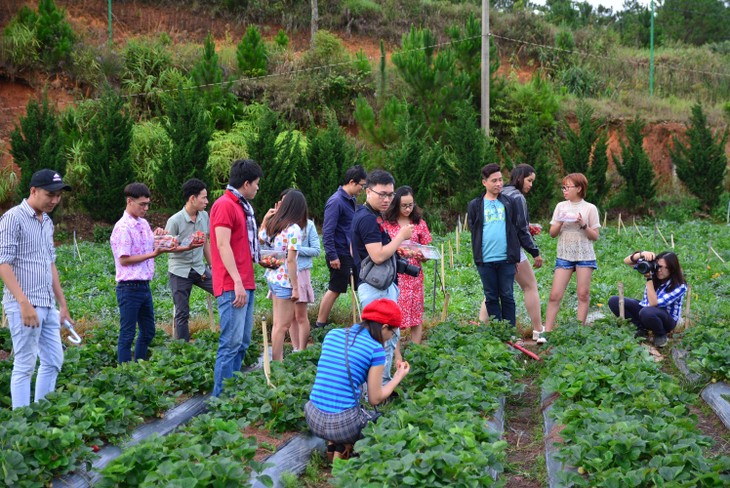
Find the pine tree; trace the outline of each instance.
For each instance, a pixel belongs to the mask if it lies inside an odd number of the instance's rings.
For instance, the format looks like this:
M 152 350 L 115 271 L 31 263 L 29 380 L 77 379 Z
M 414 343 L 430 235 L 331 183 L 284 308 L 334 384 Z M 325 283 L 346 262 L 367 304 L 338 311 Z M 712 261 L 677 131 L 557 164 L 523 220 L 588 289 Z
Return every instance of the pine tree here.
M 608 135 L 607 130 L 603 129 L 600 133 L 594 145 L 591 161 L 587 176 L 589 183 L 586 200 L 600 207 L 608 192 L 609 188 L 606 175 L 608 167 L 607 145 L 608 141 Z
M 265 75 L 267 72 L 267 60 L 268 56 L 267 51 L 259 30 L 257 26 L 251 25 L 247 30 L 241 41 L 237 47 L 237 59 L 239 72 L 245 76 L 254 77 Z
M 210 111 L 214 127 L 220 130 L 229 130 L 235 121 L 242 113 L 242 107 L 236 96 L 231 90 L 232 83 L 224 80 L 224 73 L 215 50 L 215 42 L 210 32 L 205 40 L 203 53 L 201 58 L 192 71 L 192 77 L 198 89 L 202 93 L 206 108 Z
M 360 158 L 354 145 L 349 141 L 345 132 L 339 125 L 335 113 L 329 112 L 327 128 L 315 128 L 310 135 L 307 154 L 307 166 L 300 171 L 301 178 L 296 178 L 307 199 L 311 217 L 320 222 L 323 216 L 324 205 L 329 197 L 337 188 L 347 168 L 359 163 Z
M 38 18 L 36 26 L 36 35 L 41 47 L 41 54 L 46 64 L 50 68 L 58 68 L 60 63 L 68 60 L 75 40 L 75 35 L 70 25 L 65 18 L 66 13 L 64 9 L 58 9 L 55 4 L 54 0 L 40 0 L 38 6 Z
M 627 144 L 620 140 L 621 150 L 621 157 L 614 157 L 615 162 L 618 172 L 625 181 L 619 196 L 619 201 L 631 211 L 635 211 L 645 208 L 651 204 L 656 194 L 656 186 L 654 169 L 643 147 L 643 137 L 644 121 L 637 116 L 626 128 Z
M 603 123 L 602 119 L 593 120 L 592 118 L 594 111 L 586 102 L 582 101 L 578 104 L 576 111 L 576 115 L 579 127 L 577 132 L 573 131 L 565 121 L 563 125 L 566 136 L 566 141 L 560 145 L 559 151 L 563 164 L 563 169 L 566 174 L 577 173 L 588 174 L 589 164 L 593 146 L 598 136 L 598 129 Z
M 698 197 L 704 208 L 708 210 L 713 208 L 717 203 L 723 188 L 722 186 L 727 169 L 727 158 L 725 151 L 729 129 L 713 134 L 709 126 L 701 104 L 697 104 L 692 107 L 692 113 L 685 137 L 686 144 L 676 137 L 674 139 L 674 149 L 670 148 L 670 155 L 678 176 L 685 184 L 691 193 Z
M 54 108 L 49 105 L 47 96 L 44 92 L 40 102 L 32 98 L 28 103 L 25 116 L 20 118 L 19 123 L 12 132 L 10 137 L 11 141 L 10 153 L 21 170 L 21 176 L 19 186 L 20 193 L 24 194 L 28 191 L 31 177 L 34 172 L 44 168 L 54 169 L 63 176 L 65 172 L 66 161 L 64 155 L 65 144 L 59 126 L 58 115 Z
M 169 209 L 174 209 L 183 205 L 181 190 L 182 184 L 190 178 L 197 178 L 209 184 L 211 179 L 207 169 L 207 164 L 209 153 L 208 143 L 212 135 L 211 123 L 202 101 L 193 93 L 185 91 L 174 92 L 166 101 L 165 106 L 166 115 L 163 125 L 170 139 L 171 149 L 162 160 L 155 178 L 156 197 Z
M 511 161 L 511 167 L 521 164 L 530 164 L 535 170 L 535 180 L 531 190 L 526 195 L 531 218 L 550 217 L 558 194 L 557 166 L 550 156 L 544 130 L 541 126 L 539 115 L 532 112 L 526 115 L 524 123 L 520 127 L 515 138 L 515 154 Z
M 81 201 L 92 218 L 112 223 L 119 219 L 125 207 L 124 187 L 129 183 L 133 170 L 130 152 L 133 121 L 125 108 L 123 99 L 110 88 L 106 87 L 100 100 L 98 110 L 89 129 L 84 135 L 87 147 L 93 148 L 86 154 L 86 160 L 89 167 L 87 182 L 88 191 L 81 196 Z

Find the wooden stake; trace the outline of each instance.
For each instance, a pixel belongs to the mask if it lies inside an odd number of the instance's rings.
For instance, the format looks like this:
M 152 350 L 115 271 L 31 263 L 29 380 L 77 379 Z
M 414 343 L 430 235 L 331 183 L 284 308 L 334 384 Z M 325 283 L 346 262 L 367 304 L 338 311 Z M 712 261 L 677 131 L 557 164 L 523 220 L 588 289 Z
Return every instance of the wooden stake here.
M 604 213 L 604 218 L 603 227 L 606 228 L 607 222 L 607 213 Z
M 618 283 L 619 299 L 619 316 L 621 319 L 625 319 L 624 298 L 624 284 L 621 282 Z
M 673 250 L 675 247 L 674 239 L 673 234 L 672 232 L 670 235 L 671 246 Z
M 464 222 L 463 229 L 468 231 L 469 230 L 468 221 L 468 214 L 465 214 L 464 218 Z
M 216 332 L 216 327 L 213 310 L 212 299 L 211 295 L 207 293 L 206 299 L 207 297 L 207 304 L 209 319 L 209 323 L 210 329 L 212 332 Z
M 633 225 L 636 230 L 638 233 L 642 238 L 644 237 L 640 230 L 636 224 L 635 219 L 635 217 L 633 217 Z
M 458 257 L 460 254 L 460 236 L 461 230 L 459 230 L 456 234 L 455 242 L 456 244 L 456 253 Z
M 618 235 L 620 235 L 621 231 L 621 227 L 622 221 L 621 214 L 620 212 L 618 216 L 617 223 Z
M 171 334 L 173 339 L 179 339 L 175 325 L 175 322 L 176 308 L 173 302 L 172 317 L 172 334 Z
M 669 246 L 669 244 L 663 235 L 657 223 L 655 223 L 655 227 L 659 234 L 666 246 Z
M 266 319 L 262 316 L 262 322 L 263 352 L 263 368 L 267 384 L 270 388 L 275 388 L 270 379 L 271 374 L 270 363 L 269 349 L 268 342 L 268 335 L 267 330 Z
M 80 250 L 77 241 L 76 234 L 76 230 L 74 230 L 73 236 L 74 240 L 74 244 L 77 255 L 80 262 L 83 262 L 80 252 Z
M 8 327 L 8 320 L 6 315 L 3 310 L 2 316 L 2 320 L 0 323 L 0 328 L 4 328 Z
M 454 260 L 453 249 L 451 243 L 451 241 L 449 241 L 449 251 L 450 265 L 450 269 L 453 269 L 454 267 Z
M 352 303 L 352 325 L 359 322 L 358 318 L 359 314 L 359 306 L 356 292 L 355 290 L 354 275 L 350 274 L 350 285 L 351 285 L 350 289 L 352 297 L 351 299 Z
M 445 322 L 447 318 L 448 314 L 448 307 L 450 299 L 450 295 L 447 293 L 445 293 L 444 300 L 444 302 L 440 318 L 441 322 Z

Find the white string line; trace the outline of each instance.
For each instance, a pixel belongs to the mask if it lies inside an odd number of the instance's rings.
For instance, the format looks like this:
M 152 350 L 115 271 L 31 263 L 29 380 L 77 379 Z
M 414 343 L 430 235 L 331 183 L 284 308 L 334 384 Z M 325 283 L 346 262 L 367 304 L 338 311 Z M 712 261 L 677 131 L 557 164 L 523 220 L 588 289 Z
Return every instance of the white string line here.
M 187 87 L 132 94 L 123 94 L 119 97 L 129 99 L 139 97 L 144 97 L 166 93 L 171 93 L 183 90 L 194 90 L 234 84 L 242 84 L 250 82 L 265 81 L 276 78 L 287 77 L 303 73 L 319 71 L 346 65 L 352 65 L 355 61 L 350 60 L 341 62 L 305 68 L 296 69 L 281 73 L 276 73 L 206 84 Z M 576 54 L 581 56 L 632 64 L 639 66 L 647 65 L 647 61 L 639 61 L 595 54 L 582 51 L 571 50 L 503 36 L 496 34 L 490 33 L 486 35 L 494 38 L 516 43 L 538 47 L 569 54 Z M 452 40 L 433 44 L 428 46 L 392 52 L 390 56 L 404 54 L 453 45 L 483 37 L 481 34 L 460 39 Z M 730 77 L 730 73 L 691 69 L 663 63 L 655 63 L 655 66 L 664 67 L 675 70 L 722 77 Z M 14 107 L 0 107 L 0 111 L 19 110 L 26 106 L 16 106 Z M 77 102 L 71 101 L 63 101 L 56 104 L 61 106 Z M 372 61 L 381 57 L 365 56 L 368 61 Z M 99 101 L 100 97 L 81 100 L 83 101 Z

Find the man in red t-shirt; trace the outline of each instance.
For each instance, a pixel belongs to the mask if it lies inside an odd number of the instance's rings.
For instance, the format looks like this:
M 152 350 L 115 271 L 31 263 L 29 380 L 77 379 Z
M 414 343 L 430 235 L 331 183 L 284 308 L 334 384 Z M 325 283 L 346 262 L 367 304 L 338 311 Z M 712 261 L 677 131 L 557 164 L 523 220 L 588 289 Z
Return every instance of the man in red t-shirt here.
M 213 396 L 219 396 L 223 388 L 223 381 L 241 369 L 243 359 L 251 340 L 254 301 L 255 281 L 253 264 L 259 260 L 258 229 L 250 201 L 256 196 L 263 173 L 261 168 L 254 160 L 238 160 L 233 163 L 226 192 L 211 206 L 210 225 L 213 291 L 218 303 L 221 330 L 215 366 Z

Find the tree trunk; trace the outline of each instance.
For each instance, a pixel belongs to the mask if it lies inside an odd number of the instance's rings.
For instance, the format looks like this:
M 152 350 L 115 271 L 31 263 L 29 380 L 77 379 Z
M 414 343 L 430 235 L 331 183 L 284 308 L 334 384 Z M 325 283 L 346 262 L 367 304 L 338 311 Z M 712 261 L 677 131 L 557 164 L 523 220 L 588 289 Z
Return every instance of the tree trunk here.
M 311 33 L 310 44 L 314 44 L 314 39 L 318 29 L 318 22 L 319 18 L 318 13 L 318 0 L 311 0 Z

